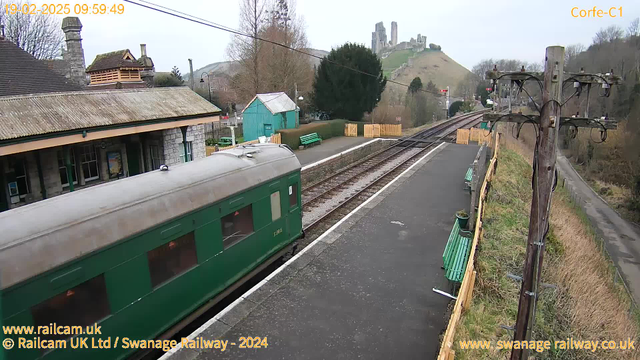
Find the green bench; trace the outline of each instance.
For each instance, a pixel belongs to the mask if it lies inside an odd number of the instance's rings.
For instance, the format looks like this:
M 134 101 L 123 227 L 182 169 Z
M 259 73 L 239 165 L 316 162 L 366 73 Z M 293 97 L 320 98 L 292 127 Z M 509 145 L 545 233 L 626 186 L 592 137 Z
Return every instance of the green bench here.
M 445 273 L 445 277 L 450 281 L 454 283 L 461 283 L 465 272 L 466 266 L 469 256 L 472 240 L 470 232 L 461 229 L 457 220 L 456 220 L 454 224 L 445 248 L 443 255 L 443 261 Z
M 464 178 L 467 189 L 471 190 L 471 184 L 473 175 L 473 171 L 472 167 L 469 167 L 465 175 L 465 178 Z
M 306 146 L 311 145 L 315 143 L 321 143 L 322 140 L 320 136 L 316 133 L 312 133 L 310 134 L 304 135 L 300 137 L 300 139 L 301 145 Z
M 229 146 L 233 145 L 232 144 L 232 138 L 230 137 L 221 137 L 219 141 L 218 140 L 218 145 L 222 147 Z

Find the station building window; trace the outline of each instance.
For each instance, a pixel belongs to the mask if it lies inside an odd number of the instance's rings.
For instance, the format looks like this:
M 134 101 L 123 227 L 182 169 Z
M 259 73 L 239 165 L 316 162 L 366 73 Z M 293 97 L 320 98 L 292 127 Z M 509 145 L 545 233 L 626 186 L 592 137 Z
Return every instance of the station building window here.
M 289 201 L 290 207 L 295 207 L 297 204 L 298 199 L 297 192 L 297 183 L 295 183 L 290 185 L 289 186 Z
M 155 287 L 180 274 L 181 274 L 197 265 L 197 258 L 195 241 L 194 236 L 194 232 L 189 233 L 162 245 L 148 252 L 147 254 L 152 286 Z
M 252 205 L 248 205 L 221 218 L 223 241 L 223 248 L 227 249 L 247 237 L 254 231 L 252 213 Z
M 281 216 L 280 191 L 271 194 L 270 198 L 271 204 L 271 208 L 272 222 L 278 220 Z
M 25 201 L 26 196 L 31 192 L 27 169 L 27 163 L 24 158 L 16 157 L 9 157 L 9 167 L 6 175 L 9 194 L 12 203 L 23 201 Z
M 59 150 L 57 153 L 58 163 L 59 169 L 59 173 L 62 187 L 69 187 L 68 175 L 64 157 L 63 151 Z M 72 167 L 72 172 L 73 184 L 78 184 L 77 177 L 77 173 L 75 157 L 75 153 L 71 150 L 70 159 Z
M 85 181 L 89 181 L 99 179 L 98 160 L 96 152 L 94 145 L 90 144 L 81 147 L 80 157 L 82 169 Z
M 111 314 L 110 305 L 108 300 L 107 291 L 104 274 L 95 277 L 61 293 L 31 308 L 31 312 L 35 326 L 49 326 L 49 324 L 54 323 L 58 326 L 81 326 L 83 331 L 88 326 L 98 322 Z M 73 335 L 39 335 L 43 338 L 50 339 L 63 339 Z

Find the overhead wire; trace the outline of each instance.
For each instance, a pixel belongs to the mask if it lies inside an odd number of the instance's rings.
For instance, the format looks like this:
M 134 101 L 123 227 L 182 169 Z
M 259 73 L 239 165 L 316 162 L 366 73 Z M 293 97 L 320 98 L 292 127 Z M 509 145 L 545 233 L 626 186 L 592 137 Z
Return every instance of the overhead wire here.
M 290 50 L 307 56 L 326 61 L 326 62 L 358 73 L 364 75 L 379 79 L 381 75 L 375 75 L 340 63 L 318 55 L 312 54 L 302 50 L 294 48 L 278 42 L 249 34 L 244 33 L 238 30 L 204 19 L 167 7 L 159 5 L 149 1 L 143 0 L 131 1 L 133 0 L 122 0 L 122 1 L 164 14 L 206 26 L 234 34 L 234 35 L 251 38 Z M 386 78 L 387 83 L 395 84 L 409 88 L 410 85 Z M 419 91 L 436 95 L 440 95 L 440 92 L 426 89 L 419 89 Z

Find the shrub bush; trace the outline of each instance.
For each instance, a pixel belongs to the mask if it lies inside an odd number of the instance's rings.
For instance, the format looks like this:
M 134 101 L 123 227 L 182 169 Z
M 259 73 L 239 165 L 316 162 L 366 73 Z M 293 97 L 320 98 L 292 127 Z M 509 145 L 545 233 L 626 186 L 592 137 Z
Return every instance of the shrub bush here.
M 324 140 L 328 139 L 332 137 L 344 136 L 345 124 L 349 123 L 358 125 L 358 136 L 364 136 L 364 122 L 359 122 L 349 121 L 342 119 L 334 119 L 336 120 L 319 121 L 315 121 L 309 124 L 301 124 L 299 128 L 293 129 L 287 129 L 277 130 L 278 133 L 282 134 L 282 143 L 288 145 L 293 149 L 297 149 L 300 145 L 300 138 L 298 137 L 316 132 Z
M 293 149 L 297 149 L 300 145 L 300 136 L 301 136 L 313 133 L 317 133 L 323 140 L 332 137 L 331 128 L 328 123 L 320 122 L 313 122 L 315 123 L 300 125 L 300 127 L 295 129 L 283 129 L 276 131 L 282 135 L 281 140 L 283 144 L 287 144 Z

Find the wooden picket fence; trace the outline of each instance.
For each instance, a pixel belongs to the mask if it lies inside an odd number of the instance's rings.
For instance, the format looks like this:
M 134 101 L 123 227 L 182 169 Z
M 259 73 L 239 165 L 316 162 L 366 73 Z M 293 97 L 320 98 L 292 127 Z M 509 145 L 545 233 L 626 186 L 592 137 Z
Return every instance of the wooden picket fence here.
M 482 129 L 478 128 L 471 128 L 470 130 L 469 137 L 469 141 L 474 141 L 478 142 L 479 145 L 483 143 L 489 143 L 490 135 L 489 130 Z
M 237 144 L 234 146 L 220 147 L 219 146 L 218 151 L 226 150 L 234 148 L 240 145 L 256 144 L 259 143 L 259 140 L 251 140 L 253 141 L 242 142 L 244 143 Z M 281 144 L 281 134 L 279 133 L 275 133 L 277 134 L 273 134 L 270 138 L 270 143 L 279 144 Z M 206 146 L 206 156 L 209 156 L 215 152 L 216 152 L 215 147 L 216 146 Z
M 357 137 L 357 124 L 351 124 L 347 123 L 346 125 L 345 123 L 345 136 L 350 137 Z
M 369 138 L 380 137 L 381 135 L 381 128 L 380 124 L 367 124 L 365 125 L 364 126 L 364 136 L 365 138 Z
M 402 136 L 402 125 L 400 124 L 380 124 L 381 128 L 380 132 L 382 137 L 383 136 Z
M 488 185 L 495 171 L 497 159 L 499 143 L 499 134 L 496 134 L 494 152 L 486 173 L 479 195 L 478 207 L 473 240 L 465 272 L 451 316 L 443 339 L 438 357 L 438 360 L 453 360 L 455 356 L 455 352 L 453 349 L 455 332 L 463 310 L 468 310 L 471 304 L 473 289 L 475 284 L 476 272 L 474 269 L 474 261 L 478 243 L 482 238 L 482 222 L 485 205 L 485 200 L 488 189 Z
M 469 143 L 469 130 L 465 129 L 457 129 L 456 138 L 456 143 L 459 144 L 465 144 L 465 145 Z

